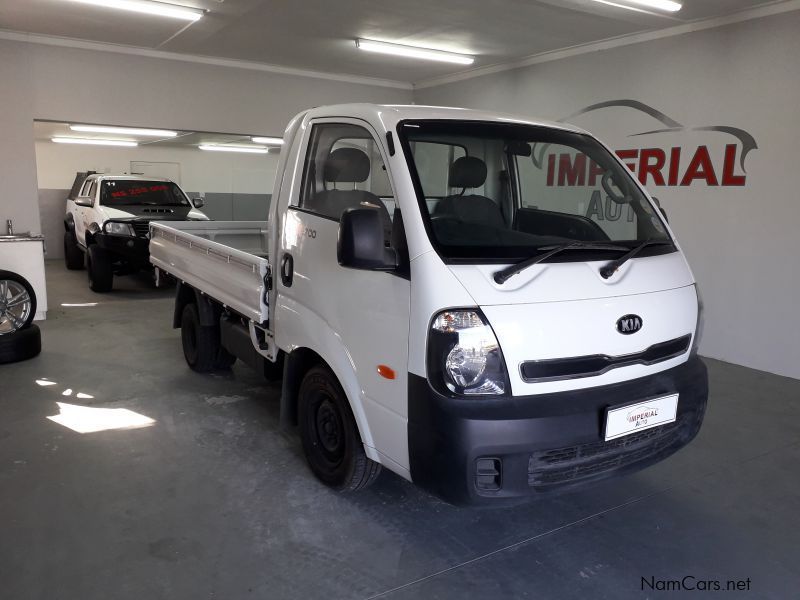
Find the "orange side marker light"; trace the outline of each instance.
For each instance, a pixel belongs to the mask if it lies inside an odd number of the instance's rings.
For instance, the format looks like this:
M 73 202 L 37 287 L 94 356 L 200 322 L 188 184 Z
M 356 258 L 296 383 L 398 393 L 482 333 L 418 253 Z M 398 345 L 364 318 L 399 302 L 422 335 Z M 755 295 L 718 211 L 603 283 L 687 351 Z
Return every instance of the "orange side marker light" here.
M 380 364 L 382 365 L 378 365 L 377 370 L 379 375 L 387 379 L 392 380 L 396 379 L 396 372 L 388 366 Z

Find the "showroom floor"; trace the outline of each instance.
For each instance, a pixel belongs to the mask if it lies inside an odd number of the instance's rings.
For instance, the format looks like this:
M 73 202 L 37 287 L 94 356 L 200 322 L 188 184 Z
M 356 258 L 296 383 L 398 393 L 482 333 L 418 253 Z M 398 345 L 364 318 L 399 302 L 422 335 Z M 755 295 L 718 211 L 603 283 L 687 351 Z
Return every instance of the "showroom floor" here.
M 237 364 L 231 374 L 202 376 L 188 370 L 181 353 L 179 332 L 171 329 L 171 289 L 153 290 L 144 279 L 118 278 L 112 295 L 95 295 L 87 289 L 85 272 L 67 272 L 59 261 L 48 263 L 50 318 L 42 324 L 44 353 L 33 361 L 0 367 L 0 573 L 5 599 L 57 599 L 348 598 L 669 598 L 671 592 L 642 590 L 642 581 L 682 579 L 686 574 L 702 580 L 751 580 L 750 594 L 740 592 L 738 597 L 787 598 L 798 592 L 785 586 L 798 580 L 800 529 L 800 382 L 710 360 L 712 395 L 705 426 L 693 444 L 666 461 L 638 475 L 605 483 L 583 492 L 503 509 L 456 508 L 445 504 L 391 474 L 384 474 L 373 488 L 354 496 L 337 495 L 319 484 L 307 471 L 297 437 L 278 428 L 278 388 Z M 49 418 L 60 414 L 61 424 L 91 424 L 104 417 L 155 420 L 150 426 L 80 434 Z M 75 406 L 132 411 L 81 410 Z M 64 306 L 94 302 L 97 306 Z

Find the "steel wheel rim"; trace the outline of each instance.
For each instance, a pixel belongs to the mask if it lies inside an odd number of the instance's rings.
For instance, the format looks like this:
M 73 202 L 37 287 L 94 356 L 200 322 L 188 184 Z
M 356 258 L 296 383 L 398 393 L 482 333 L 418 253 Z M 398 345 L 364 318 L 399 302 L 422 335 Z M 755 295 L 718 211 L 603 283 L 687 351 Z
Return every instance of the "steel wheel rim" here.
M 23 285 L 16 281 L 5 279 L 0 279 L 0 335 L 16 332 L 26 324 L 31 313 L 32 305 L 31 296 Z
M 315 427 L 319 443 L 329 459 L 338 460 L 343 452 L 343 447 L 344 443 L 341 419 L 335 406 L 332 401 L 326 398 L 317 406 L 315 417 Z

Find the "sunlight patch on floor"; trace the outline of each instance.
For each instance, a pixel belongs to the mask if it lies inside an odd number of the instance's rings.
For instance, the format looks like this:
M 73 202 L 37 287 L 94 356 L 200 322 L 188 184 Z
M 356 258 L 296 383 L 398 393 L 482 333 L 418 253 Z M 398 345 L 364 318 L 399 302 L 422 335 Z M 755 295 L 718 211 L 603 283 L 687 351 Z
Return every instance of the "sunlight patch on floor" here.
M 79 406 L 61 402 L 57 402 L 61 414 L 46 417 L 48 419 L 79 433 L 90 433 L 108 430 L 134 429 L 152 426 L 156 421 L 146 416 L 127 409 L 118 408 L 114 409 Z

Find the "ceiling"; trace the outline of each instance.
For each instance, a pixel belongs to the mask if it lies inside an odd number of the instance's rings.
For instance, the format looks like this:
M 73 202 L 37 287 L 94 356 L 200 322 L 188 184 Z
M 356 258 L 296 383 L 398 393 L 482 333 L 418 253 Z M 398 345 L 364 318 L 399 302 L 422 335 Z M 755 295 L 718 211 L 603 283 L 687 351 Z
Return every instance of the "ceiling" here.
M 55 137 L 65 137 L 97 139 L 105 139 L 135 141 L 141 146 L 151 146 L 173 148 L 180 148 L 197 147 L 204 144 L 242 146 L 255 145 L 247 135 L 188 131 L 178 131 L 178 137 L 160 139 L 148 136 L 114 133 L 103 133 L 81 132 L 72 131 L 69 127 L 70 123 L 49 121 L 34 121 L 34 136 L 36 141 L 48 141 Z M 276 146 L 274 151 L 279 151 Z
M 242 60 L 302 69 L 414 82 L 479 67 L 516 61 L 528 56 L 639 32 L 664 29 L 692 21 L 722 16 L 766 4 L 775 4 L 775 0 L 682 0 L 684 9 L 671 15 L 629 11 L 587 0 L 405 0 L 401 2 L 382 0 L 302 0 L 294 2 L 275 0 L 172 0 L 173 2 L 209 10 L 201 20 L 186 27 L 186 22 L 120 11 L 63 0 L 0 0 L 0 29 L 73 38 L 202 56 Z M 455 51 L 476 55 L 475 63 L 467 67 L 373 54 L 357 50 L 353 41 L 358 37 Z

